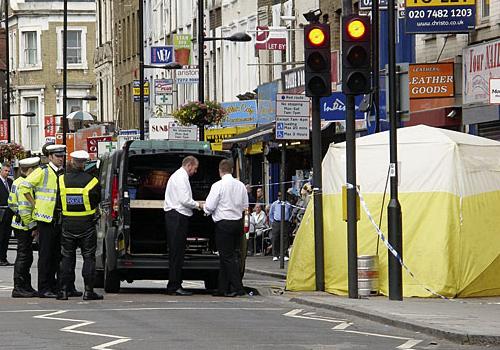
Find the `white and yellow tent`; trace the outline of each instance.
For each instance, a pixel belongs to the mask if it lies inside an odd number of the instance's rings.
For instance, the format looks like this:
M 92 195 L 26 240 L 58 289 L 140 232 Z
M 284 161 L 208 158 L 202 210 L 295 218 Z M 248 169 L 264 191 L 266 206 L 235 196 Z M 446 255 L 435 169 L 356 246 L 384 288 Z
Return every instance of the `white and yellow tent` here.
M 403 260 L 419 281 L 413 279 L 403 271 L 403 296 L 432 297 L 418 282 L 445 296 L 454 297 L 489 296 L 500 295 L 500 142 L 462 133 L 420 125 L 398 129 L 398 159 L 400 163 L 399 199 L 402 207 L 403 223 Z M 323 192 L 325 259 L 325 291 L 337 294 L 347 294 L 347 235 L 346 224 L 342 219 L 341 189 L 345 182 L 346 169 L 345 143 L 331 145 L 323 161 Z M 389 163 L 389 132 L 384 132 L 357 139 L 357 183 L 372 215 L 378 224 Z M 312 200 L 296 237 L 288 270 L 287 289 L 294 291 L 315 290 L 314 244 Z M 358 223 L 358 255 L 376 255 L 378 237 L 365 212 L 361 209 L 361 219 Z M 380 242 L 379 250 L 380 292 L 388 295 L 387 262 L 387 248 Z M 387 207 L 389 196 L 387 192 L 381 228 L 387 238 Z

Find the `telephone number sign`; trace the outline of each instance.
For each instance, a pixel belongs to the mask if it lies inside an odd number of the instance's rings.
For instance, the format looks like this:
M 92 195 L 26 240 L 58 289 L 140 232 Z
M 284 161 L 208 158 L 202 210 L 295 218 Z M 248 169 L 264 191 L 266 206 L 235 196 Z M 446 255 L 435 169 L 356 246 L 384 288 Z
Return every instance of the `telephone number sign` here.
M 406 0 L 406 32 L 420 34 L 449 33 L 463 33 L 474 29 L 475 23 L 475 0 Z

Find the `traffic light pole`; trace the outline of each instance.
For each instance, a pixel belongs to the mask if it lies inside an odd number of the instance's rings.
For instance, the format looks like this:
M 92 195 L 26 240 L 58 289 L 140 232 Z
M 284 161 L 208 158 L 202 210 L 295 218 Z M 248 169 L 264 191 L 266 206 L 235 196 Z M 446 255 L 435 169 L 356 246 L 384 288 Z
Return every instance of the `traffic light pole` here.
M 280 198 L 281 203 L 280 208 L 280 242 L 280 269 L 284 269 L 284 258 L 285 254 L 284 239 L 285 229 L 286 209 L 286 205 L 285 178 L 286 156 L 286 141 L 283 141 L 282 144 L 281 160 L 280 169 Z
M 322 185 L 322 157 L 320 103 L 320 97 L 316 96 L 312 96 L 312 145 L 313 167 L 313 197 L 314 219 L 315 265 L 316 291 L 325 291 L 324 270 L 324 250 L 323 227 Z
M 347 231 L 348 235 L 347 239 L 348 243 L 348 292 L 349 298 L 358 299 L 358 283 L 357 260 L 357 220 L 356 165 L 356 153 L 355 130 L 355 95 L 346 95 L 346 174 L 347 182 L 350 186 L 347 189 Z
M 398 177 L 397 154 L 397 133 L 396 74 L 396 52 L 395 41 L 396 35 L 395 0 L 388 0 L 388 18 L 389 56 L 388 63 L 389 85 L 389 107 L 390 129 L 389 139 L 390 145 L 390 180 L 391 198 L 388 207 L 388 238 L 389 242 L 402 258 L 402 218 L 401 207 L 398 198 Z M 402 300 L 402 268 L 397 258 L 388 253 L 389 300 Z
M 375 131 L 376 133 L 380 132 L 380 109 L 379 104 L 380 99 L 379 94 L 380 96 L 379 86 L 380 82 L 379 55 L 379 1 L 372 1 L 372 26 L 371 30 L 372 40 L 372 56 L 373 78 L 372 83 L 373 99 L 373 103 L 375 115 Z
M 139 60 L 139 85 L 140 89 L 139 104 L 139 120 L 140 140 L 145 140 L 145 114 L 144 109 L 145 105 L 144 88 L 145 73 L 144 72 L 144 31 L 143 27 L 144 13 L 144 5 L 143 0 L 139 0 L 139 8 L 138 12 L 139 22 L 138 28 Z

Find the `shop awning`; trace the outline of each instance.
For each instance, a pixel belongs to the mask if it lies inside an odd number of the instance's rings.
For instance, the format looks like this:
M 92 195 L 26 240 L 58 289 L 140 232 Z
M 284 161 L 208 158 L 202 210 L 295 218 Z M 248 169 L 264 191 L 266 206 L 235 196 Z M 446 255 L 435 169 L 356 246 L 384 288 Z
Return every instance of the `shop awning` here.
M 259 142 L 263 142 L 270 141 L 274 139 L 274 123 L 269 123 L 258 127 L 249 131 L 239 134 L 232 138 L 226 139 L 222 141 L 222 150 L 230 150 L 234 145 L 238 145 L 241 148 L 245 148 Z

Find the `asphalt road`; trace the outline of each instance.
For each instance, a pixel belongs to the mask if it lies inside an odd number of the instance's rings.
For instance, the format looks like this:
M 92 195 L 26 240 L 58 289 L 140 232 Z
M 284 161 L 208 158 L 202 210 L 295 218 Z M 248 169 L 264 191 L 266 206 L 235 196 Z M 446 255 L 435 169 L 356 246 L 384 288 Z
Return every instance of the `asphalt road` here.
M 85 302 L 78 298 L 62 301 L 47 299 L 11 299 L 13 267 L 0 267 L 0 348 L 5 350 L 16 349 L 117 349 L 278 349 L 396 349 L 484 349 L 480 347 L 461 346 L 414 332 L 400 329 L 338 313 L 301 306 L 289 301 L 290 296 L 282 292 L 283 281 L 256 275 L 246 275 L 245 285 L 263 290 L 263 295 L 234 298 L 218 298 L 205 291 L 201 281 L 185 282 L 184 286 L 196 293 L 190 297 L 167 296 L 163 294 L 166 281 L 140 281 L 130 284 L 124 283 L 120 294 L 106 294 L 103 301 Z M 78 288 L 83 288 L 80 275 L 77 282 Z M 79 259 L 77 274 L 81 271 L 81 263 Z M 10 261 L 14 260 L 13 252 L 9 252 Z M 32 272 L 36 279 L 36 268 Z

